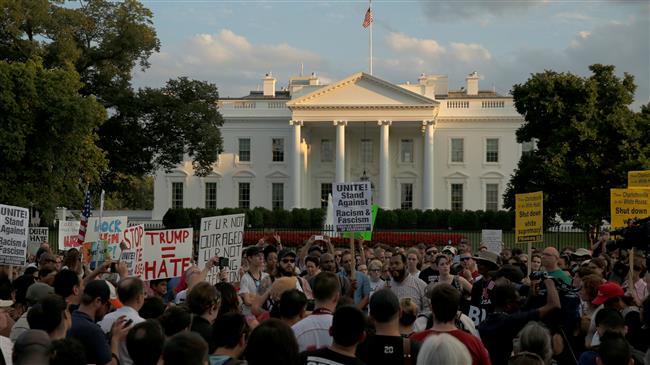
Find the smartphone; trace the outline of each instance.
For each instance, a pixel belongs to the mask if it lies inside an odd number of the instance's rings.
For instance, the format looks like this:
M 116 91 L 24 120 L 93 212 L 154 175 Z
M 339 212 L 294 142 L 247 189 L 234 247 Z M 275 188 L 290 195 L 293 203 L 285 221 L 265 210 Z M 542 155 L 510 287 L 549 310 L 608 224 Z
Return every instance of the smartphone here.
M 218 266 L 221 268 L 230 266 L 229 265 L 229 258 L 223 257 L 219 257 L 219 259 Z
M 128 320 L 124 322 L 123 328 L 126 328 L 130 326 L 133 322 L 133 320 L 132 319 L 128 319 Z
M 324 241 L 324 236 L 320 235 L 316 235 L 314 238 L 314 241 Z
M 109 269 L 109 272 L 114 273 L 116 272 L 116 263 L 114 262 L 112 262 Z

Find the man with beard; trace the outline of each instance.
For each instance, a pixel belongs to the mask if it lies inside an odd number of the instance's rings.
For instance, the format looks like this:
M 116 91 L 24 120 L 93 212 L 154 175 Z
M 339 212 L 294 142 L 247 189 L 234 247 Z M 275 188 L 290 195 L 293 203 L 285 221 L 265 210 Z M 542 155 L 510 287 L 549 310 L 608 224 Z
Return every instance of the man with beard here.
M 400 301 L 402 298 L 411 298 L 418 307 L 418 313 L 429 308 L 429 302 L 425 293 L 426 283 L 418 278 L 408 274 L 406 268 L 406 258 L 404 254 L 396 253 L 390 259 L 389 269 L 391 276 L 391 280 L 387 283 L 386 287 L 393 291 Z
M 107 283 L 103 280 L 93 280 L 84 289 L 79 309 L 72 313 L 72 325 L 68 333 L 68 337 L 72 337 L 81 342 L 85 350 L 85 356 L 88 364 L 113 365 L 119 365 L 119 361 L 117 355 L 121 343 L 125 339 L 130 327 L 129 325 L 125 326 L 126 320 L 126 316 L 121 316 L 115 321 L 111 327 L 111 342 L 109 346 L 103 331 L 95 322 L 101 320 L 110 309 L 110 290 Z
M 277 278 L 284 277 L 291 277 L 296 278 L 296 289 L 304 293 L 308 299 L 312 299 L 312 292 L 311 287 L 307 281 L 303 278 L 296 275 L 296 253 L 287 249 L 283 249 L 278 254 L 278 264 L 276 268 L 276 276 L 265 277 L 261 286 L 263 288 L 268 288 L 273 281 Z M 265 297 L 268 297 L 268 291 L 266 291 Z
M 322 272 L 330 272 L 336 274 L 337 272 L 336 264 L 334 255 L 328 253 L 324 253 L 320 259 L 320 268 Z M 341 296 L 345 296 L 349 294 L 351 290 L 351 286 L 350 282 L 347 277 L 342 276 L 338 276 L 339 280 L 340 287 L 341 293 L 340 291 Z M 314 285 L 314 278 L 312 278 L 310 282 L 311 287 L 315 286 Z

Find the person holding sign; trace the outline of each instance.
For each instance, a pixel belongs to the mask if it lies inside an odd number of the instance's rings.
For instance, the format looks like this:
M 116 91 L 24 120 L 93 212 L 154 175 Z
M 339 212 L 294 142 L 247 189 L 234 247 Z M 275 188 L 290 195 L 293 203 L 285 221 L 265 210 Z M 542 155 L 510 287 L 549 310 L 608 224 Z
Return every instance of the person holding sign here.
M 339 276 L 346 277 L 350 279 L 352 297 L 357 308 L 363 310 L 367 307 L 370 293 L 370 282 L 368 276 L 362 273 L 357 271 L 353 274 L 352 263 L 353 265 L 352 254 L 350 251 L 344 251 L 341 259 L 343 270 L 338 273 Z

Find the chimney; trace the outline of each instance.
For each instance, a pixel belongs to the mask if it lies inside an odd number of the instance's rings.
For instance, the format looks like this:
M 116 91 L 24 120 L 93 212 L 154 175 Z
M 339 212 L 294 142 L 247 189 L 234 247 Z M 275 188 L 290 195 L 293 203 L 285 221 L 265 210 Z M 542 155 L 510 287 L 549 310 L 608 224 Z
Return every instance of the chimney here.
M 478 83 L 480 78 L 479 74 L 475 71 L 474 71 L 466 77 L 466 94 L 469 95 L 478 95 L 479 88 Z
M 434 80 L 430 77 L 422 73 L 418 79 L 418 80 L 420 87 L 420 94 L 426 97 L 430 98 L 435 99 L 435 84 Z
M 320 85 L 320 83 L 319 79 L 316 75 L 315 72 L 312 72 L 310 77 L 309 78 L 309 85 Z
M 276 80 L 272 75 L 270 71 L 269 73 L 267 73 L 263 80 L 263 95 L 266 96 L 275 97 L 275 88 Z

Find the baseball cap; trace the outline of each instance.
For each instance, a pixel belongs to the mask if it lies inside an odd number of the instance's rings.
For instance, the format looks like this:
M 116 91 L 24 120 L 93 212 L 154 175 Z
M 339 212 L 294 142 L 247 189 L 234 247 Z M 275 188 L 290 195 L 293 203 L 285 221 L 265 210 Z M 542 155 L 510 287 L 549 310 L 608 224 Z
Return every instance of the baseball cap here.
M 100 298 L 102 302 L 106 302 L 110 300 L 111 293 L 109 286 L 105 280 L 93 280 L 85 286 L 84 291 L 84 295 L 87 295 L 94 299 L 98 297 Z
M 51 343 L 50 337 L 46 332 L 42 330 L 28 329 L 17 338 L 14 344 L 13 351 L 14 363 L 33 364 L 40 364 L 47 363 L 47 353 Z
M 457 251 L 455 247 L 448 245 L 442 249 L 443 254 L 446 250 L 447 251 L 451 252 L 454 257 L 457 253 Z
M 246 249 L 246 256 L 249 257 L 257 255 L 262 252 L 258 246 L 252 246 Z
M 281 259 L 287 256 L 291 256 L 296 257 L 296 253 L 288 249 L 282 249 L 278 254 L 278 259 L 282 260 Z
M 596 298 L 592 302 L 593 305 L 600 305 L 610 299 L 618 297 L 623 297 L 625 293 L 622 287 L 618 284 L 614 282 L 608 282 L 599 286 L 598 290 L 598 294 Z
M 26 293 L 26 299 L 30 305 L 36 304 L 37 303 L 50 294 L 54 294 L 54 288 L 44 283 L 38 282 L 29 286 Z

